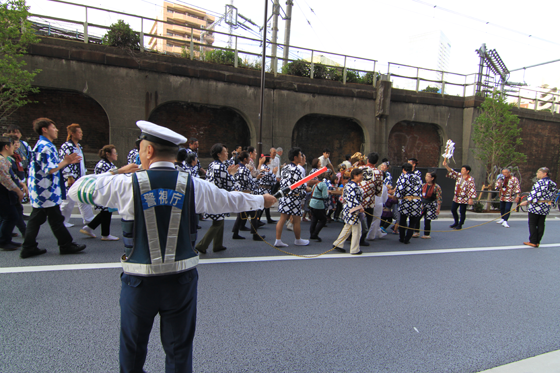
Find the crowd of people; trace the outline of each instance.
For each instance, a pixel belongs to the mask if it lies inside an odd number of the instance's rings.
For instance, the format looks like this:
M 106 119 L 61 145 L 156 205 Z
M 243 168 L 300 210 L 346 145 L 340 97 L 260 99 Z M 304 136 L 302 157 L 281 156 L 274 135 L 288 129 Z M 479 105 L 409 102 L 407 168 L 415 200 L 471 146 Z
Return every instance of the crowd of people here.
M 264 224 L 276 224 L 274 247 L 289 247 L 282 239 L 284 228 L 293 232 L 295 246 L 307 246 L 311 241 L 322 242 L 320 231 L 330 223 L 339 222 L 345 224 L 332 247 L 342 253 L 345 240 L 351 241 L 349 253 L 357 255 L 374 240 L 395 233 L 403 244 L 409 244 L 412 238 L 432 239 L 431 221 L 438 219 L 444 197 L 435 172 L 428 172 L 423 176 L 417 168 L 418 160 L 412 157 L 401 168 L 401 173 L 395 181 L 389 170 L 389 159 L 380 159 L 377 153 L 345 155 L 344 161 L 336 166 L 330 161 L 331 149 L 325 148 L 320 156 L 310 161 L 311 173 L 326 167 L 327 171 L 288 193 L 278 200 L 279 220 L 273 220 L 269 208 L 238 213 L 231 234 L 232 240 L 244 240 L 243 231 L 249 231 L 252 239 L 260 242 L 267 237 L 257 232 Z M 3 159 L 7 169 L 3 174 L 2 190 L 6 197 L 4 201 L 11 204 L 4 214 L 2 228 L 5 232 L 0 240 L 3 250 L 15 250 L 22 246 L 21 257 L 25 258 L 43 253 L 35 241 L 38 228 L 47 220 L 59 242 L 61 254 L 82 251 L 86 246 L 75 243 L 68 229 L 74 225 L 69 219 L 76 204 L 84 224 L 78 232 L 96 239 L 95 229 L 101 225 L 101 241 L 115 241 L 121 239 L 110 231 L 113 209 L 66 198 L 66 190 L 88 173 L 81 143 L 84 135 L 80 125 L 75 123 L 67 127 L 67 139 L 58 151 L 52 142 L 59 137 L 55 123 L 46 118 L 39 118 L 32 124 L 40 138 L 33 150 L 23 139 L 20 127 L 11 125 L 2 140 L 13 145 L 13 152 L 5 146 Z M 226 191 L 262 195 L 285 188 L 305 177 L 308 160 L 300 148 L 289 149 L 287 159 L 283 159 L 283 148 L 271 148 L 268 153 L 258 156 L 255 147 L 236 145 L 230 153 L 226 145 L 219 143 L 211 147 L 210 155 L 213 160 L 206 169 L 201 166 L 198 153 L 199 141 L 194 137 L 180 147 L 175 159 L 175 168 L 198 178 L 203 178 Z M 476 186 L 468 165 L 463 165 L 460 172 L 452 170 L 444 159 L 443 166 L 448 170 L 447 177 L 456 180 L 451 210 L 454 220 L 450 227 L 461 230 L 465 222 L 467 206 L 472 205 L 476 197 Z M 520 181 L 507 169 L 503 169 L 496 183 L 502 216 L 498 223 L 507 228 L 513 202 L 520 203 Z M 197 229 L 201 220 L 211 221 L 211 227 L 196 245 L 197 252 L 205 254 L 211 242 L 213 252 L 226 250 L 224 243 L 224 220 L 230 213 L 198 214 L 196 220 Z M 115 145 L 108 144 L 98 151 L 99 160 L 94 169 L 94 174 L 101 174 L 116 168 L 118 154 Z M 533 216 L 530 220 L 532 238 L 529 243 L 539 241 L 537 232 L 545 223 Z M 127 155 L 128 164 L 141 165 L 138 149 L 134 148 Z M 29 217 L 23 214 L 23 204 L 29 201 L 34 209 Z M 302 238 L 302 222 L 309 222 L 309 238 Z M 24 240 L 22 244 L 13 241 L 15 226 Z M 547 210 L 531 208 L 531 213 L 540 216 Z M 547 170 L 542 178 L 550 180 Z
M 266 238 L 257 231 L 264 224 L 276 224 L 274 247 L 288 247 L 282 238 L 284 228 L 293 231 L 295 246 L 308 246 L 312 240 L 322 243 L 321 232 L 328 222 L 338 221 L 345 224 L 330 248 L 345 253 L 344 243 L 350 239 L 350 254 L 359 255 L 363 246 L 390 233 L 397 234 L 402 244 L 409 244 L 414 237 L 431 238 L 431 221 L 439 218 L 443 197 L 435 172 L 419 173 L 417 159 L 412 158 L 400 167 L 401 172 L 395 182 L 388 171 L 389 161 L 376 153 L 347 155 L 342 163 L 335 168 L 330 159 L 331 151 L 325 148 L 321 156 L 311 160 L 311 174 L 306 178 L 307 157 L 298 146 L 290 149 L 284 163 L 282 148 L 271 148 L 268 154 L 258 155 L 255 148 L 236 146 L 230 155 L 226 145 L 219 143 L 212 145 L 210 153 L 213 160 L 205 170 L 200 164 L 197 139 L 185 137 L 164 127 L 144 121 L 136 122 L 142 132 L 134 149 L 129 152 L 126 166 L 116 168 L 118 153 L 114 145 L 103 145 L 93 174 L 88 174 L 81 142 L 84 134 L 78 123 L 67 127 L 68 139 L 58 150 L 53 143 L 58 137 L 57 125 L 49 118 L 38 118 L 32 124 L 39 139 L 32 150 L 21 138 L 21 128 L 12 125 L 0 139 L 0 249 L 6 251 L 21 249 L 20 258 L 28 258 L 44 254 L 46 250 L 38 247 L 37 236 L 39 229 L 47 220 L 58 243 L 60 254 L 73 254 L 83 251 L 87 246 L 75 243 L 68 229 L 74 225 L 68 220 L 76 203 L 84 225 L 79 232 L 96 239 L 95 229 L 101 225 L 101 241 L 119 241 L 110 231 L 112 213 L 117 210 L 122 218 L 122 239 L 125 249 L 122 258 L 121 322 L 119 359 L 121 372 L 142 371 L 154 317 L 160 315 L 162 344 L 166 353 L 166 371 L 192 371 L 192 345 L 195 331 L 198 275 L 196 268 L 199 255 L 207 252 L 211 243 L 214 253 L 226 250 L 224 243 L 224 219 L 231 213 L 237 214 L 232 231 L 232 240 L 243 240 L 242 231 L 250 231 L 253 240 L 262 241 Z M 547 168 L 540 168 L 530 195 L 521 205 L 529 205 L 529 246 L 539 247 L 544 231 L 545 221 L 558 192 Z M 452 210 L 454 221 L 450 228 L 462 229 L 467 205 L 472 204 L 476 196 L 476 186 L 468 165 L 461 166 L 461 172 L 453 171 L 444 160 L 448 178 L 455 180 Z M 497 180 L 502 218 L 499 222 L 506 229 L 512 202 L 519 202 L 519 181 L 505 168 Z M 211 226 L 199 241 L 197 234 L 200 220 L 211 220 Z M 310 216 L 309 239 L 302 238 L 302 221 Z M 280 217 L 277 222 L 271 218 L 270 209 L 277 201 Z M 32 211 L 25 224 L 22 203 L 31 203 Z M 15 226 L 24 238 L 23 243 L 13 242 Z M 420 237 L 422 217 L 424 221 L 423 233 Z

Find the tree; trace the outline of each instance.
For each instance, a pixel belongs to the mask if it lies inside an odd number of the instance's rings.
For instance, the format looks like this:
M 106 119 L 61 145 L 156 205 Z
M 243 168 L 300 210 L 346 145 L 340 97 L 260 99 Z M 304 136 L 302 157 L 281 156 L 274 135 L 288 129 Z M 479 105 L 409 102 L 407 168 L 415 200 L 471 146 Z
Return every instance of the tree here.
M 505 97 L 495 90 L 491 97 L 487 97 L 481 106 L 481 113 L 476 120 L 474 124 L 474 133 L 473 140 L 476 146 L 474 153 L 475 157 L 485 163 L 487 176 L 488 185 L 491 185 L 503 168 L 515 166 L 526 161 L 526 155 L 517 151 L 517 147 L 522 145 L 521 130 L 518 126 L 519 122 L 519 118 L 511 112 L 513 105 L 506 103 Z
M 122 48 L 127 48 L 135 50 L 140 50 L 140 38 L 139 34 L 131 29 L 129 25 L 122 20 L 118 20 L 118 22 L 111 25 L 109 31 L 104 35 L 103 40 L 103 44 Z
M 31 71 L 24 70 L 26 63 L 22 59 L 23 55 L 27 53 L 28 44 L 40 42 L 33 32 L 31 24 L 27 19 L 29 15 L 25 0 L 8 0 L 0 4 L 0 120 L 7 118 L 16 110 L 30 102 L 27 98 L 28 93 L 38 93 L 38 88 L 31 87 L 34 77 L 42 70 L 38 69 Z

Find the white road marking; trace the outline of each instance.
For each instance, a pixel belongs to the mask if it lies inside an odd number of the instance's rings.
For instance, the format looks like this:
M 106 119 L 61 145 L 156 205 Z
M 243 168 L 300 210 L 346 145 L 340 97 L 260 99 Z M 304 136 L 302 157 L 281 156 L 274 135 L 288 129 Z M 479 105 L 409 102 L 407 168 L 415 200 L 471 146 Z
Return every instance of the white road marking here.
M 418 329 L 415 327 L 414 326 L 414 330 L 418 333 L 419 333 Z
M 542 244 L 538 249 L 529 247 L 524 245 L 510 246 L 479 247 L 473 248 L 438 249 L 430 250 L 408 251 L 385 252 L 365 253 L 359 256 L 355 256 L 341 253 L 331 254 L 331 253 L 312 259 L 357 259 L 365 257 L 380 257 L 401 256 L 420 255 L 439 254 L 462 253 L 492 251 L 515 250 L 525 249 L 530 250 L 538 250 L 544 248 L 555 248 L 560 247 L 560 243 L 553 243 L 551 244 Z M 121 263 L 93 263 L 79 264 L 59 265 L 37 266 L 9 267 L 0 268 L 0 274 L 38 272 L 59 271 L 76 270 L 99 269 L 108 269 L 121 268 Z M 296 260 L 306 260 L 311 259 L 287 255 L 281 256 L 244 257 L 232 258 L 200 259 L 200 265 L 209 264 L 241 263 L 254 262 L 266 262 Z

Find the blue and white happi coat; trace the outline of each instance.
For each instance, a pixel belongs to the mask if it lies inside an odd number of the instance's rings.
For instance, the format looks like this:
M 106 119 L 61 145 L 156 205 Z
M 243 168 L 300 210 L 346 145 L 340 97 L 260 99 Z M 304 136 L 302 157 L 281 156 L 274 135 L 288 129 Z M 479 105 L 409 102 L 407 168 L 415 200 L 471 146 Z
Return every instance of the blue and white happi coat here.
M 276 182 L 276 176 L 271 171 L 268 165 L 262 165 L 260 171 L 263 176 L 257 180 L 257 191 L 253 194 L 262 195 L 270 192 L 272 187 Z
M 140 165 L 139 157 L 139 153 L 138 149 L 134 148 L 128 153 L 127 158 L 127 163 L 130 164 L 136 164 Z
M 59 157 L 58 152 L 54 144 L 44 136 L 40 136 L 33 150 L 33 156 L 29 165 L 28 186 L 31 203 L 34 208 L 47 208 L 62 204 L 62 200 L 66 198 L 66 193 L 62 177 L 62 172 L 58 171 L 50 174 L 49 171 L 56 168 L 61 161 Z
M 108 172 L 113 169 L 116 169 L 116 166 L 111 162 L 104 159 L 101 159 L 96 165 L 94 169 L 94 174 L 98 175 L 103 173 Z M 97 210 L 103 210 L 107 211 L 110 210 L 103 206 L 95 206 L 96 211 Z
M 546 177 L 539 180 L 534 184 L 530 193 L 526 200 L 529 202 L 529 207 L 528 212 L 539 215 L 548 215 L 558 192 L 556 183 L 550 179 L 550 178 Z
M 59 150 L 59 158 L 62 160 L 65 156 L 70 154 L 75 153 L 82 157 L 81 161 L 77 163 L 67 165 L 62 171 L 65 182 L 68 182 L 68 178 L 72 177 L 76 180 L 86 174 L 85 165 L 85 161 L 83 153 L 83 147 L 79 143 L 77 147 L 71 139 L 62 144 Z M 84 169 L 81 168 L 84 166 Z
M 301 202 L 305 195 L 307 184 L 304 184 L 291 191 L 284 197 L 279 199 L 279 206 L 278 211 L 285 214 L 297 216 L 302 216 Z M 291 163 L 282 168 L 281 173 L 280 189 L 286 188 L 304 178 L 301 168 L 293 163 Z
M 217 187 L 221 189 L 225 190 L 229 192 L 233 191 L 235 182 L 234 178 L 228 172 L 226 163 L 223 163 L 219 160 L 215 160 L 209 164 L 206 176 L 206 181 L 213 183 Z M 225 216 L 230 216 L 228 212 L 223 214 L 205 214 L 205 217 L 214 220 L 214 221 L 223 220 Z
M 420 216 L 422 211 L 421 197 L 422 191 L 422 182 L 420 177 L 412 173 L 401 174 L 397 181 L 395 191 L 395 196 L 400 199 L 398 209 L 399 213 L 409 216 Z M 404 199 L 408 196 L 419 197 L 413 200 Z
M 342 197 L 343 199 L 343 221 L 347 224 L 360 224 L 359 215 L 358 211 L 350 212 L 350 210 L 362 204 L 363 200 L 363 193 L 362 189 L 358 184 L 351 180 L 352 181 L 348 181 L 344 188 Z

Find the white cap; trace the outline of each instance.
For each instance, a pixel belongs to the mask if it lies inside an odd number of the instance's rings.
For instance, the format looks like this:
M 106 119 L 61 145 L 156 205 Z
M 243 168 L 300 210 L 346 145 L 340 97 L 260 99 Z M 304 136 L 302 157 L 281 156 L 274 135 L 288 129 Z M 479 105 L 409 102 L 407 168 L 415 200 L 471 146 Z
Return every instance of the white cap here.
M 136 122 L 136 125 L 141 129 L 142 133 L 138 140 L 145 140 L 168 146 L 175 146 L 186 143 L 188 141 L 187 138 L 165 127 L 146 121 L 141 120 Z

